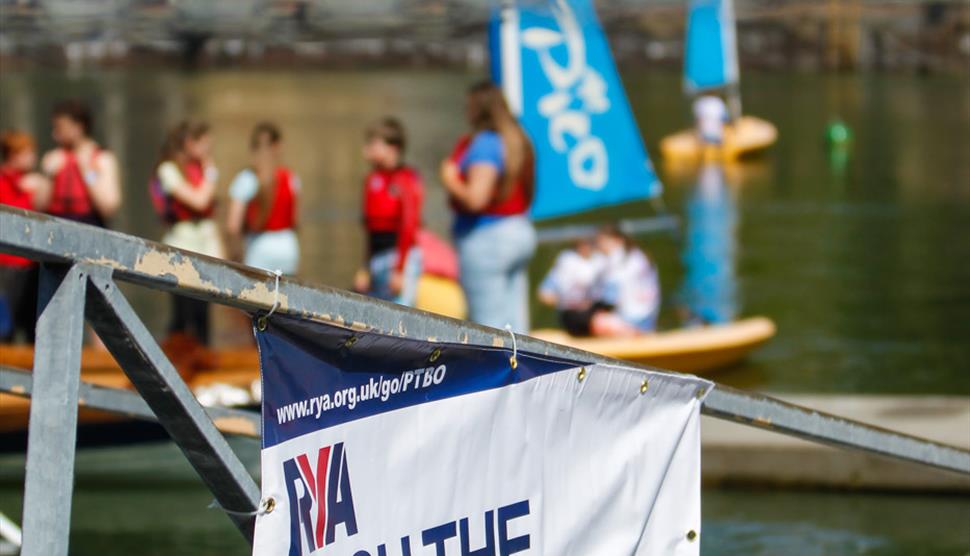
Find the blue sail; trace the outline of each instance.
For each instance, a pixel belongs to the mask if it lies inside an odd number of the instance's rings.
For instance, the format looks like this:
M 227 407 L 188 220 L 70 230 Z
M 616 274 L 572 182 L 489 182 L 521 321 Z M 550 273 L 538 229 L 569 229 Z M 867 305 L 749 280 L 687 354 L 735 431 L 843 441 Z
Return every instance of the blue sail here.
M 739 77 L 735 36 L 735 24 L 732 0 L 690 0 L 689 5 L 684 63 L 684 86 L 687 93 L 692 94 L 706 90 L 720 88 L 736 83 Z
M 544 0 L 520 6 L 507 6 L 495 12 L 490 27 L 490 45 L 493 80 L 501 84 L 510 106 L 531 138 L 536 156 L 536 195 L 532 210 L 534 220 L 584 212 L 599 207 L 659 196 L 662 188 L 648 157 L 591 0 Z

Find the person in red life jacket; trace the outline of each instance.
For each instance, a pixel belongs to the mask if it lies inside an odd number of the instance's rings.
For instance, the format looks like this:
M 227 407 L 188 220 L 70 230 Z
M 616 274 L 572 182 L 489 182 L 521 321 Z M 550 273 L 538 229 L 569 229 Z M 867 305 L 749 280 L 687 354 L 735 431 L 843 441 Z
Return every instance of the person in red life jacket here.
M 423 185 L 418 171 L 403 162 L 406 140 L 404 128 L 396 118 L 386 117 L 366 130 L 363 152 L 365 160 L 373 166 L 364 183 L 363 218 L 367 234 L 367 266 L 356 273 L 354 286 L 357 291 L 413 307 L 417 293 L 417 286 L 422 270 L 422 254 L 417 242 L 423 202 Z
M 257 125 L 251 133 L 250 146 L 252 158 L 252 165 L 238 173 L 231 183 L 229 190 L 230 202 L 227 219 L 227 231 L 234 253 L 233 258 L 247 265 L 273 271 L 278 270 L 287 275 L 295 275 L 298 271 L 300 251 L 296 230 L 298 217 L 298 200 L 301 184 L 299 177 L 281 163 L 282 136 L 278 126 L 265 122 Z M 238 256 L 245 235 L 245 251 L 242 257 Z
M 496 328 L 509 325 L 517 332 L 529 332 L 527 269 L 536 247 L 536 234 L 527 214 L 533 197 L 533 153 L 530 141 L 510 111 L 500 89 L 488 81 L 471 86 L 466 98 L 466 117 L 472 132 L 459 140 L 449 157 L 442 162 L 440 175 L 456 215 L 453 230 L 461 268 L 461 281 L 468 303 L 470 320 Z
M 100 147 L 90 136 L 93 122 L 89 107 L 75 99 L 58 103 L 54 108 L 52 121 L 53 137 L 58 146 L 44 155 L 41 166 L 43 170 L 52 180 L 51 198 L 46 211 L 51 215 L 93 225 L 104 227 L 120 206 L 122 198 L 117 160 L 113 153 Z
M 50 184 L 46 177 L 33 171 L 37 161 L 37 156 L 33 138 L 21 131 L 4 131 L 0 136 L 0 204 L 28 210 L 43 210 L 49 201 Z M 8 342 L 14 339 L 19 331 L 27 342 L 33 342 L 34 338 L 38 279 L 36 263 L 26 258 L 0 253 L 0 342 Z
M 212 139 L 206 123 L 185 121 L 179 124 L 170 131 L 161 151 L 161 155 L 149 188 L 156 209 L 167 227 L 162 241 L 168 245 L 214 257 L 224 257 L 224 251 L 218 228 L 213 216 L 215 206 L 218 172 L 211 160 Z M 189 334 L 204 344 L 209 344 L 208 304 L 204 301 L 173 295 L 173 311 L 169 334 Z

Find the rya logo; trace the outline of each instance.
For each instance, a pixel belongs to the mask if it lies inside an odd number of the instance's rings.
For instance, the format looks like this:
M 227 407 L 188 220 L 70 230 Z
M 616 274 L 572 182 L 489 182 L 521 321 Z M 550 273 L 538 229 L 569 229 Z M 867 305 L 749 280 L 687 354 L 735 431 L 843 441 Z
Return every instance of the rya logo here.
M 304 553 L 302 546 L 310 553 L 333 543 L 336 537 L 337 526 L 342 524 L 348 537 L 358 533 L 350 479 L 343 442 L 320 448 L 313 466 L 308 454 L 303 454 L 283 462 L 283 473 L 289 499 L 290 515 L 290 556 L 299 556 Z

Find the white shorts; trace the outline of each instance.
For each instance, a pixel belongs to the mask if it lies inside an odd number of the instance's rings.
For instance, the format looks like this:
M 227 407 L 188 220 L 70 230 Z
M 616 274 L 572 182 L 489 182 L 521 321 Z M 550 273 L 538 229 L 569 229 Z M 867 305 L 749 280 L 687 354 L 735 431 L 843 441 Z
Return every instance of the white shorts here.
M 291 229 L 264 232 L 250 235 L 246 239 L 246 250 L 244 261 L 246 265 L 270 271 L 280 270 L 284 275 L 295 275 L 298 270 L 300 254 L 299 243 L 295 232 Z
M 225 253 L 217 225 L 211 218 L 191 221 L 181 221 L 172 225 L 164 235 L 162 241 L 167 245 L 213 257 L 224 258 Z

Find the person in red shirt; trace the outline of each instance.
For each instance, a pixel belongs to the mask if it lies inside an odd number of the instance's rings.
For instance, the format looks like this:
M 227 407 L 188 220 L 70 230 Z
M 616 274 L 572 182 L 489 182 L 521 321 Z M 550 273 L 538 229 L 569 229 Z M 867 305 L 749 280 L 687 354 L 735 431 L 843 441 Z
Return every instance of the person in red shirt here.
M 423 186 L 418 171 L 404 163 L 403 157 L 406 143 L 405 130 L 396 118 L 386 117 L 365 131 L 364 159 L 373 166 L 364 183 L 363 218 L 367 234 L 367 266 L 357 272 L 354 285 L 357 291 L 409 306 L 414 305 L 418 280 L 422 271 L 421 251 L 417 246 L 417 237 L 420 226 L 423 200 Z
M 43 210 L 49 201 L 50 183 L 45 177 L 33 171 L 37 161 L 37 156 L 33 138 L 21 131 L 5 131 L 0 136 L 0 204 L 28 210 Z M 0 341 L 8 342 L 14 339 L 18 331 L 23 332 L 26 341 L 32 342 L 34 338 L 37 296 L 37 264 L 28 259 L 0 253 Z
M 233 259 L 242 261 L 246 265 L 272 271 L 279 270 L 286 275 L 296 275 L 299 267 L 300 249 L 296 231 L 301 180 L 290 168 L 283 164 L 282 147 L 283 140 L 281 130 L 273 123 L 261 122 L 252 130 L 250 141 L 252 164 L 238 173 L 229 186 L 230 202 L 226 222 L 226 228 L 232 248 Z
M 100 147 L 90 136 L 93 122 L 88 106 L 76 100 L 66 100 L 55 106 L 52 119 L 53 137 L 59 146 L 44 155 L 41 166 L 52 181 L 51 198 L 46 210 L 51 215 L 93 225 L 104 227 L 120 206 L 122 198 L 117 160 L 113 153 Z

